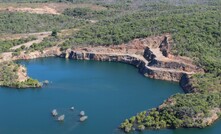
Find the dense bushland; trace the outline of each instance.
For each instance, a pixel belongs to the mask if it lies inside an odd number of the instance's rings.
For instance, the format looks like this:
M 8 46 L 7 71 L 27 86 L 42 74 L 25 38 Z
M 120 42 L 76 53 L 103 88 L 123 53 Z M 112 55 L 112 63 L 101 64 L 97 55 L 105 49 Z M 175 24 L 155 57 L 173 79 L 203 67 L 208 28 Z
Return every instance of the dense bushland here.
M 118 13 L 120 12 L 116 10 L 93 10 L 89 8 L 68 8 L 64 10 L 63 14 L 69 16 L 76 17 L 74 18 L 79 18 L 98 20 L 107 18 L 117 14 Z
M 137 115 L 125 120 L 124 123 L 122 123 L 120 127 L 126 130 L 132 130 L 132 127 L 137 128 L 135 129 L 148 128 L 154 129 L 167 128 L 191 127 L 197 127 L 201 128 L 206 126 L 208 125 L 206 121 L 208 117 L 212 117 L 210 116 L 217 113 L 215 112 L 220 112 L 219 108 L 221 104 L 221 94 L 219 93 L 210 93 L 206 94 L 177 94 L 169 98 L 163 105 L 159 106 L 159 108 L 155 108 L 150 110 L 139 113 Z
M 36 40 L 36 37 L 32 36 L 31 36 L 27 38 L 16 39 L 12 40 L 7 40 L 1 41 L 0 39 L 0 53 L 5 52 L 11 51 L 10 48 L 11 48 L 18 45 L 29 42 L 29 41 Z
M 195 11 L 190 8 L 181 8 L 178 12 L 177 10 L 159 13 L 151 12 L 142 12 L 130 14 L 114 18 L 114 19 L 105 20 L 98 23 L 84 28 L 75 35 L 74 34 L 73 39 L 68 40 L 68 44 L 80 44 L 103 45 L 119 44 L 122 43 L 127 42 L 135 38 L 142 38 L 153 35 L 159 35 L 163 33 L 172 33 L 174 42 L 172 51 L 174 55 L 178 55 L 192 57 L 198 62 L 200 66 L 203 66 L 205 70 L 211 72 L 216 71 L 220 72 L 217 69 L 221 67 L 221 61 L 219 60 L 221 57 L 221 43 L 221 19 L 220 6 L 215 7 L 209 7 L 206 10 L 196 6 Z
M 21 13 L 14 13 L 4 12 L 0 12 L 0 34 L 7 33 L 25 33 L 36 32 L 47 31 L 51 31 L 54 29 L 59 29 L 57 30 L 64 29 L 73 28 L 79 26 L 84 25 L 86 21 L 74 19 L 70 17 L 62 15 L 57 15 L 41 14 Z

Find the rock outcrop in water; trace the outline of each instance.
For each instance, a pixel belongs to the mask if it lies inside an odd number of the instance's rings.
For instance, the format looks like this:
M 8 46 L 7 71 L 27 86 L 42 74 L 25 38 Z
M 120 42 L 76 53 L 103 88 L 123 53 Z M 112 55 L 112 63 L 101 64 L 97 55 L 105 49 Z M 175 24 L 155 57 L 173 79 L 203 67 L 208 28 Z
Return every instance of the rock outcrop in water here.
M 64 121 L 65 117 L 65 115 L 60 115 L 62 116 L 59 116 L 57 120 L 60 121 Z
M 88 116 L 82 116 L 81 118 L 80 116 L 80 121 L 83 122 L 88 119 Z

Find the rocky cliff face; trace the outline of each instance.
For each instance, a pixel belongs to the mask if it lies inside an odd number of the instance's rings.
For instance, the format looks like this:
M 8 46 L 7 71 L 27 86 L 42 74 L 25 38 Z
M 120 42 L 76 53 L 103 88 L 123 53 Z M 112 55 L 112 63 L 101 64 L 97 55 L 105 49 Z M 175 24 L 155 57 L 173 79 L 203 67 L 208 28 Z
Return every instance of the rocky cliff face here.
M 145 55 L 143 55 L 146 60 L 150 62 L 154 60 L 155 60 L 156 56 L 150 49 L 148 46 L 146 49 L 145 47 L 144 54 Z
M 181 77 L 181 78 L 179 82 L 180 86 L 181 86 L 185 93 L 192 93 L 194 89 L 192 86 L 191 82 L 190 81 L 190 77 L 192 76 L 185 74 Z
M 116 62 L 120 62 L 132 65 L 138 68 L 139 72 L 145 76 L 148 77 L 156 79 L 158 79 L 170 81 L 179 81 L 184 73 L 185 72 L 175 72 L 166 70 L 162 70 L 148 67 L 146 64 L 143 60 L 133 56 L 125 54 L 105 54 L 89 52 L 71 51 L 70 52 L 62 53 L 60 56 L 60 57 L 65 58 L 65 57 L 70 59 L 81 60 L 90 60 L 103 61 Z
M 38 51 L 30 52 L 29 53 L 21 52 L 21 54 L 17 56 L 13 56 L 12 52 L 9 52 L 3 53 L 0 55 L 1 59 L 0 57 L 0 62 L 15 60 L 19 60 L 21 59 L 25 60 L 39 58 L 45 57 L 49 57 L 56 56 L 61 54 L 60 48 L 56 47 L 50 47 L 52 48 L 48 48 L 42 51 L 43 52 Z
M 193 83 L 194 79 L 192 75 L 184 74 L 181 78 L 179 82 L 180 86 L 181 86 L 185 93 L 198 93 L 201 91 L 196 87 L 195 87 Z
M 27 54 L 23 53 L 17 57 L 13 57 L 14 60 L 19 59 L 30 59 L 42 57 L 57 56 L 64 58 L 67 58 L 77 60 L 92 60 L 101 61 L 120 62 L 132 65 L 138 68 L 139 72 L 145 76 L 151 78 L 172 81 L 180 81 L 182 76 L 185 74 L 192 74 L 191 70 L 197 71 L 195 67 L 184 63 L 179 61 L 175 61 L 167 57 L 163 56 L 162 52 L 165 48 L 165 50 L 169 51 L 171 36 L 168 33 L 162 36 L 143 38 L 145 39 L 136 39 L 126 44 L 116 45 L 106 47 L 104 46 L 99 46 L 91 47 L 93 46 L 83 47 L 76 47 L 72 49 L 68 49 L 68 50 L 62 53 L 58 47 L 47 48 L 42 52 L 37 51 Z
M 42 51 L 43 52 L 37 51 L 36 51 L 28 53 L 22 53 L 18 56 L 13 57 L 14 60 L 19 59 L 23 59 L 27 60 L 28 59 L 32 59 L 46 57 L 50 57 L 54 56 L 59 55 L 61 54 L 60 49 L 61 48 L 55 47 L 50 47 L 52 48 L 48 48 Z
M 143 39 L 136 39 L 126 44 L 104 47 L 106 46 L 86 47 L 78 47 L 68 50 L 60 55 L 60 57 L 78 60 L 92 60 L 101 61 L 120 62 L 129 64 L 137 67 L 140 73 L 147 77 L 158 79 L 171 81 L 175 81 L 179 82 L 184 74 L 192 74 L 199 71 L 197 67 L 188 59 L 182 60 L 185 58 L 177 57 L 172 55 L 168 56 L 170 50 L 170 46 L 172 38 L 170 34 L 165 34 L 161 36 L 152 37 L 148 37 Z M 167 51 L 165 56 L 164 51 Z
M 169 71 L 161 70 L 157 70 L 145 67 L 143 69 L 142 67 L 139 71 L 143 74 L 145 75 L 143 76 L 149 77 L 155 79 L 163 80 L 172 81 L 179 82 L 181 78 L 185 73 L 183 72 L 177 72 Z
M 174 61 L 173 60 L 169 61 L 161 61 L 157 59 L 155 54 L 148 48 L 150 47 L 147 47 L 144 51 L 144 55 L 143 55 L 145 59 L 149 61 L 148 66 L 160 68 L 165 68 L 174 69 L 182 71 L 186 71 L 190 72 L 194 70 L 201 71 L 199 67 L 198 69 L 197 67 L 190 64 L 188 64 L 184 62 L 183 63 L 181 59 L 180 62 Z
M 23 59 L 31 59 L 43 57 L 58 56 L 64 58 L 79 60 L 92 60 L 101 61 L 120 62 L 132 65 L 138 68 L 139 72 L 145 76 L 151 78 L 172 81 L 180 81 L 184 74 L 191 74 L 198 71 L 193 64 L 187 64 L 181 60 L 173 60 L 176 58 L 169 58 L 162 55 L 162 50 L 169 50 L 170 45 L 169 41 L 172 37 L 168 34 L 163 35 L 155 37 L 150 37 L 142 39 L 136 39 L 126 44 L 116 45 L 105 47 L 107 46 L 99 46 L 77 47 L 72 49 L 68 49 L 66 52 L 61 52 L 59 47 L 53 47 L 43 50 L 43 52 L 38 51 L 27 53 L 22 52 L 19 56 L 12 56 L 12 53 L 6 53 L 2 55 L 0 61 L 14 60 Z
M 180 62 L 181 63 L 171 61 L 167 62 L 161 61 L 154 59 L 150 61 L 148 65 L 149 66 L 161 68 L 167 68 L 174 69 L 178 70 L 191 72 L 192 71 L 198 71 L 196 72 L 200 71 L 199 72 L 203 71 L 199 68 L 195 66 L 190 65 Z
M 159 47 L 160 49 L 160 50 L 165 57 L 169 57 L 168 56 L 170 50 L 170 46 L 168 41 L 168 37 L 166 36 L 165 36 Z

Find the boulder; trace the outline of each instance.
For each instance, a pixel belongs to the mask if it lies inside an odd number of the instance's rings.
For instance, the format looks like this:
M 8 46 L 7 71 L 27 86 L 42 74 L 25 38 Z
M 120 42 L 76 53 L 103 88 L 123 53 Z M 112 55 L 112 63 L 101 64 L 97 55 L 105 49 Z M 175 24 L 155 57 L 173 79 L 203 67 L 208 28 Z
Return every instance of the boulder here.
M 88 119 L 88 116 L 82 116 L 80 119 L 81 123 L 82 122 Z

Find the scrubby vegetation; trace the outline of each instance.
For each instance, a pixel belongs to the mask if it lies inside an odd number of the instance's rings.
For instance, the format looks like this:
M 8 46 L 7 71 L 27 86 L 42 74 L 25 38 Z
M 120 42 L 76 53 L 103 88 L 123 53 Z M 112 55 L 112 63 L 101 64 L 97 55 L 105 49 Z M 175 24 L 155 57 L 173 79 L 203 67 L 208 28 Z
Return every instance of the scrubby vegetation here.
M 29 78 L 25 81 L 21 82 L 17 79 L 19 78 L 18 76 L 18 72 L 21 65 L 16 64 L 13 62 L 3 62 L 1 63 L 0 64 L 1 68 L 0 69 L 0 86 L 12 87 L 19 88 L 35 87 L 39 87 L 41 86 L 39 82 L 38 81 L 31 78 Z
M 166 13 L 158 14 L 151 12 L 146 12 L 136 13 L 118 17 L 114 19 L 101 22 L 83 29 L 75 35 L 69 44 L 71 43 L 78 44 L 105 45 L 118 44 L 122 43 L 127 42 L 135 38 L 141 38 L 153 35 L 159 35 L 163 33 L 172 33 L 174 41 L 173 50 L 172 49 L 173 54 L 184 56 L 195 57 L 197 62 L 202 66 L 204 66 L 207 71 L 214 71 L 221 66 L 220 59 L 221 57 L 220 50 L 221 52 L 220 45 L 221 40 L 220 35 L 221 20 L 219 16 L 221 17 L 220 8 L 212 8 L 209 10 L 202 10 L 196 6 L 196 11 L 190 11 L 187 7 L 177 13 L 175 11 Z
M 61 15 L 57 16 L 59 15 L 40 14 L 22 13 L 14 13 L 4 12 L 0 12 L 0 34 L 7 33 L 25 33 L 36 32 L 47 31 L 51 31 L 54 29 L 58 29 L 58 30 L 62 29 L 66 29 L 75 27 L 80 26 L 85 24 L 85 21 L 81 20 L 77 20 L 70 17 L 65 16 Z
M 25 81 L 23 82 L 18 82 L 14 83 L 13 87 L 20 88 L 18 89 L 23 88 L 29 88 L 31 87 L 34 88 L 32 87 L 36 88 L 37 86 L 37 88 L 42 86 L 40 82 L 39 84 L 39 81 L 35 79 L 29 78 Z
M 0 41 L 0 53 L 5 52 L 6 52 L 10 51 L 10 47 L 11 48 L 18 45 L 29 42 L 29 41 L 36 40 L 36 38 L 37 37 L 31 36 L 27 38 L 16 39 L 12 40 L 3 40 L 5 41 L 1 40 Z M 21 47 L 21 49 L 24 49 L 24 47 Z
M 54 46 L 58 43 L 59 39 L 55 36 L 53 36 L 49 38 L 45 38 L 42 42 L 37 44 L 35 43 L 29 47 L 27 51 L 42 51 L 46 48 Z
M 63 14 L 68 16 L 72 16 L 76 18 L 80 18 L 89 19 L 98 20 L 107 18 L 117 14 L 119 12 L 116 10 L 93 10 L 89 8 L 68 8 L 64 10 Z
M 219 92 L 217 93 L 221 92 L 221 76 L 220 74 L 212 73 L 207 73 L 203 74 L 197 74 L 193 75 L 191 79 L 191 83 L 194 89 L 193 93 L 194 92 L 204 93 L 215 92 Z
M 0 2 L 5 2 L 3 3 L 8 2 L 12 2 L 25 3 L 26 2 L 35 3 L 42 2 L 40 3 L 53 2 L 65 2 L 69 0 L 0 0 Z
M 165 128 L 169 128 L 190 127 L 197 127 L 201 128 L 207 126 L 207 117 L 211 117 L 211 115 L 220 112 L 219 108 L 221 103 L 221 94 L 219 93 L 210 93 L 206 94 L 178 94 L 171 97 L 162 105 L 157 108 L 146 111 L 144 111 L 129 119 L 125 120 L 125 122 L 121 124 L 120 128 L 132 130 L 132 127 L 135 127 L 137 129 L 141 129 L 138 127 L 142 125 L 146 128 L 156 129 Z

